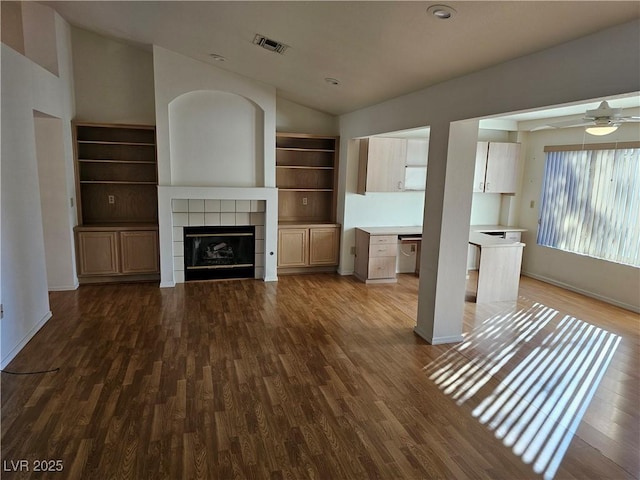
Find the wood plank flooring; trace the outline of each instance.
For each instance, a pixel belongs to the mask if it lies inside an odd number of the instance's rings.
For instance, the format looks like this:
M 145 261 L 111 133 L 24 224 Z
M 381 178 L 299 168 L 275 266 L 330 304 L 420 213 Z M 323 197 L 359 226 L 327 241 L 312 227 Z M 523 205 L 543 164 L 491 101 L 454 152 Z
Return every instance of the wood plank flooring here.
M 523 277 L 518 303 L 465 304 L 465 342 L 456 345 L 430 346 L 414 334 L 418 281 L 413 275 L 400 275 L 398 285 L 364 285 L 349 277 L 320 274 L 279 277 L 279 282 L 241 281 L 188 283 L 161 290 L 155 284 L 83 286 L 75 292 L 51 292 L 52 318 L 6 369 L 21 372 L 60 368 L 56 372 L 33 375 L 2 374 L 2 478 L 13 479 L 490 479 L 622 479 L 639 477 L 640 419 L 640 317 L 636 314 Z M 61 460 L 63 472 L 33 472 L 37 460 Z M 16 471 L 19 460 L 26 460 L 29 471 Z

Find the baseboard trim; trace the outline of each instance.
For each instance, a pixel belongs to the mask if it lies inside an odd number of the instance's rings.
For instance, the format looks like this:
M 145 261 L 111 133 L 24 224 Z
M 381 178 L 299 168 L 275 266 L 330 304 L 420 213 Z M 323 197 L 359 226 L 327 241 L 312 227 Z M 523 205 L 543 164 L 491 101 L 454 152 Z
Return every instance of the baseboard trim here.
M 52 312 L 48 311 L 43 317 L 11 351 L 0 361 L 0 368 L 4 369 L 15 357 L 33 337 L 44 325 L 52 316 Z
M 53 291 L 70 291 L 77 290 L 79 287 L 79 283 L 75 283 L 74 285 L 66 286 L 58 286 L 48 287 L 48 291 L 52 292 Z
M 633 305 L 618 301 L 614 299 L 586 290 L 578 288 L 569 284 L 564 283 L 551 278 L 529 272 L 522 271 L 521 274 L 528 277 L 577 293 L 590 297 L 636 313 L 640 313 L 640 306 Z
M 176 283 L 173 281 L 170 281 L 166 282 L 162 282 L 159 284 L 159 288 L 172 288 L 176 286 Z
M 432 338 L 423 331 L 417 326 L 415 326 L 413 332 L 427 342 L 432 345 L 437 345 L 446 344 L 459 343 L 464 340 L 464 336 L 460 335 L 440 337 L 436 337 Z

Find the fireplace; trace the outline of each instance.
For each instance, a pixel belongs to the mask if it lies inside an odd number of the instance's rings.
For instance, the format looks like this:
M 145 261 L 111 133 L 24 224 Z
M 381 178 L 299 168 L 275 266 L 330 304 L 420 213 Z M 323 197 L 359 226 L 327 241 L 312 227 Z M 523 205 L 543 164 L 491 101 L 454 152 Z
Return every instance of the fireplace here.
M 184 227 L 184 257 L 185 281 L 215 279 L 226 279 L 255 278 L 255 226 L 246 225 L 244 226 L 208 226 Z

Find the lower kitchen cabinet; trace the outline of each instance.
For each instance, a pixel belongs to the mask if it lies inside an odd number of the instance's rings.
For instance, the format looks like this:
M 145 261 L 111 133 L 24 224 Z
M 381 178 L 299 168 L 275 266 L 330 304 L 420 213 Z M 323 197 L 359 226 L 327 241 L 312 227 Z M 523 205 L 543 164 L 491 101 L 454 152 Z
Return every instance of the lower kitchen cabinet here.
M 391 235 L 387 234 L 375 235 L 360 229 L 356 227 L 356 251 L 355 268 L 354 273 L 357 278 L 367 283 L 390 283 L 397 282 L 396 273 L 398 242 L 398 234 Z
M 334 224 L 280 224 L 278 234 L 278 273 L 299 273 L 323 271 L 334 271 L 339 262 L 339 243 L 340 225 Z
M 158 230 L 157 226 L 136 225 L 134 226 L 79 226 L 75 227 L 76 242 L 77 270 L 80 283 L 97 283 L 140 280 L 145 281 L 159 279 L 159 263 Z

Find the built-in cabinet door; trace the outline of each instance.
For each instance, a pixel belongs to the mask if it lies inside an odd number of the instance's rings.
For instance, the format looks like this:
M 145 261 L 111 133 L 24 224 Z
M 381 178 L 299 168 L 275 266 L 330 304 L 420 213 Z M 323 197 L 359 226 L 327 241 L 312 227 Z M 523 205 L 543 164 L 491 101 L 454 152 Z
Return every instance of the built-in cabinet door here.
M 159 273 L 159 261 L 157 231 L 124 231 L 120 233 L 120 241 L 122 261 L 122 274 L 128 274 Z
M 395 192 L 404 191 L 405 169 L 407 150 L 407 140 L 399 138 L 390 138 L 372 137 L 372 138 L 360 140 L 360 147 L 358 193 L 373 192 Z
M 286 228 L 284 229 L 279 229 L 278 236 L 278 260 L 277 265 L 280 267 L 302 267 L 308 265 L 308 228 Z
M 475 170 L 474 177 L 473 192 L 485 192 L 485 179 L 487 163 L 488 142 L 478 142 L 476 152 Z
M 118 236 L 117 232 L 101 231 L 95 232 L 77 232 L 78 246 L 78 259 L 79 275 L 111 275 L 119 273 L 119 269 Z
M 518 176 L 518 163 L 520 144 L 516 143 L 496 142 L 478 142 L 477 147 L 473 191 L 475 192 L 498 193 L 515 193 L 516 191 Z
M 338 264 L 338 259 L 339 229 L 336 227 L 315 227 L 309 229 L 309 241 L 310 245 L 309 252 L 309 265 L 334 265 Z
M 490 142 L 488 147 L 487 162 L 487 168 L 485 180 L 485 192 L 494 193 L 515 193 L 517 185 L 517 169 L 520 143 L 508 143 Z

